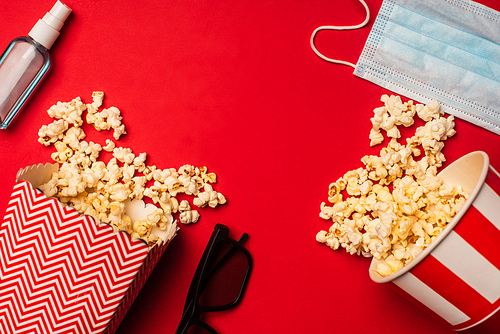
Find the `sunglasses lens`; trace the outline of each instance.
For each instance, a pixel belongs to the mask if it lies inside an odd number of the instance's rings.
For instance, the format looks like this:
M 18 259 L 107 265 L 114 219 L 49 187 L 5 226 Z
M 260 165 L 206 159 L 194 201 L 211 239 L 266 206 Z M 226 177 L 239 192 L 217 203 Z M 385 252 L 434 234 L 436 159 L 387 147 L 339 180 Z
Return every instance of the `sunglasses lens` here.
M 200 305 L 206 307 L 218 307 L 230 304 L 237 300 L 244 283 L 249 261 L 247 257 L 241 248 L 234 245 L 228 241 L 218 243 L 213 255 L 214 261 L 212 261 L 207 280 L 199 301 Z

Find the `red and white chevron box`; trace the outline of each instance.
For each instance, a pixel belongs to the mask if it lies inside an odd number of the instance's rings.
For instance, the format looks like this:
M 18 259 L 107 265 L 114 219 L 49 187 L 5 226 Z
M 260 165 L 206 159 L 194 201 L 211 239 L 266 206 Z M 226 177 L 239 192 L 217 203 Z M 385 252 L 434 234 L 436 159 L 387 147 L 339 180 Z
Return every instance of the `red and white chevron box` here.
M 500 174 L 490 165 L 488 156 L 483 152 L 477 151 L 464 156 L 451 164 L 438 175 L 449 185 L 460 186 L 470 194 L 465 204 L 450 223 L 430 245 L 410 263 L 400 270 L 386 277 L 381 277 L 375 270 L 378 260 L 373 259 L 369 270 L 371 278 L 378 283 L 390 283 L 397 291 L 428 312 L 452 330 L 467 333 L 500 333 Z
M 114 232 L 108 224 L 97 225 L 91 217 L 79 214 L 76 210 L 52 198 L 48 198 L 35 187 L 49 180 L 52 171 L 57 170 L 58 165 L 37 165 L 20 171 L 9 202 L 0 231 L 0 333 L 114 333 L 178 229 L 174 224 L 168 241 L 160 246 L 155 246 L 148 250 L 147 244 L 139 240 L 132 241 L 129 235 L 124 232 Z M 144 205 L 143 201 L 133 201 L 126 210 L 131 217 L 144 216 L 153 208 Z

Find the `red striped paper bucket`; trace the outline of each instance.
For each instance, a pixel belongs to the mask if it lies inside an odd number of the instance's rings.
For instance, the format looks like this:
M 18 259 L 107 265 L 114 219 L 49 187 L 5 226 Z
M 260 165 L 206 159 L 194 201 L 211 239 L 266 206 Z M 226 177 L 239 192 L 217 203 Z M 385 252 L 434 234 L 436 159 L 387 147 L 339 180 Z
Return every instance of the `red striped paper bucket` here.
M 490 165 L 488 156 L 483 152 L 472 152 L 449 165 L 438 175 L 448 184 L 456 186 L 460 185 L 470 195 L 463 207 L 440 235 L 420 254 L 411 262 L 400 270 L 386 277 L 381 277 L 375 270 L 378 260 L 373 259 L 370 269 L 370 276 L 376 283 L 389 283 L 412 302 L 421 307 L 453 331 L 463 331 L 467 333 L 500 333 L 500 174 Z
M 50 172 L 58 169 L 56 165 L 39 165 L 23 170 L 14 188 L 0 230 L 0 333 L 32 334 L 59 333 L 114 333 L 165 250 L 169 242 L 149 248 L 140 240 L 132 241 L 129 235 L 123 232 L 115 233 L 108 224 L 96 224 L 91 217 L 78 214 L 75 209 L 63 205 L 56 199 L 47 197 L 34 187 L 50 177 Z M 141 201 L 140 211 L 147 214 L 147 209 Z

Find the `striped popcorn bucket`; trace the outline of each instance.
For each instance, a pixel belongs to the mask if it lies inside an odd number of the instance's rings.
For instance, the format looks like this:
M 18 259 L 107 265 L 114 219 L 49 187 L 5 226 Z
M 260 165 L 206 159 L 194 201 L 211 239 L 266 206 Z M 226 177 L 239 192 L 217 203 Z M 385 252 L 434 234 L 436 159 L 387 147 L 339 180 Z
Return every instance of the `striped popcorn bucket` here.
M 132 240 L 125 232 L 115 232 L 108 224 L 98 224 L 89 216 L 81 215 L 73 208 L 64 205 L 54 198 L 48 198 L 35 187 L 49 180 L 51 173 L 57 171 L 58 165 L 40 164 L 21 170 L 11 196 L 3 221 L 0 225 L 0 333 L 67 334 L 113 334 L 166 249 L 170 241 L 150 248 L 140 240 Z M 128 208 L 131 219 L 135 220 L 150 213 L 154 208 L 145 206 L 143 201 L 131 201 Z
M 468 333 L 500 333 L 500 174 L 489 165 L 489 158 L 485 153 L 477 151 L 464 156 L 448 166 L 439 175 L 448 185 L 460 186 L 470 195 L 464 205 L 445 229 L 427 248 L 405 267 L 386 277 L 381 276 L 374 270 L 379 260 L 373 259 L 369 270 L 371 279 L 378 283 L 390 283 L 398 292 L 429 313 L 446 326 L 454 331 Z

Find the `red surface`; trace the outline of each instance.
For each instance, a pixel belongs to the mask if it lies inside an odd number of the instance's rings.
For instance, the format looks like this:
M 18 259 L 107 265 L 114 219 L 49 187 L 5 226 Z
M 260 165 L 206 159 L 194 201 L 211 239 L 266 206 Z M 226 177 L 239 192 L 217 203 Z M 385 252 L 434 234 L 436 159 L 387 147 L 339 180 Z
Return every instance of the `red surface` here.
M 148 152 L 148 162 L 161 168 L 178 167 L 184 164 L 205 165 L 219 176 L 216 189 L 227 197 L 229 203 L 216 209 L 201 210 L 201 219 L 196 225 L 182 226 L 179 234 L 169 247 L 119 329 L 117 333 L 173 333 L 179 321 L 191 278 L 215 224 L 219 222 L 229 226 L 235 238 L 245 231 L 251 236 L 246 244 L 256 263 L 244 300 L 236 309 L 207 316 L 207 321 L 223 333 L 450 333 L 447 329 L 386 286 L 373 283 L 368 276 L 369 259 L 351 256 L 342 251 L 335 252 L 315 241 L 316 232 L 331 225 L 318 217 L 320 203 L 327 200 L 328 185 L 347 171 L 361 166 L 360 157 L 370 153 L 377 154 L 381 147 L 369 149 L 370 116 L 386 90 L 352 75 L 352 68 L 327 63 L 316 56 L 309 47 L 309 36 L 317 26 L 326 24 L 349 25 L 364 21 L 364 8 L 356 1 L 225 1 L 143 2 L 66 0 L 73 10 L 52 50 L 54 65 L 44 84 L 9 129 L 0 131 L 0 156 L 2 160 L 0 211 L 3 215 L 18 169 L 36 163 L 49 161 L 52 150 L 37 143 L 37 129 L 51 121 L 45 111 L 58 100 L 68 101 L 77 96 L 90 103 L 92 90 L 102 90 L 106 93 L 105 105 L 121 108 L 128 134 L 118 143 L 137 152 Z M 24 1 L 6 2 L 0 7 L 0 45 L 6 46 L 13 37 L 27 34 L 35 22 L 53 5 L 52 1 Z M 448 141 L 444 152 L 449 162 L 474 150 L 487 151 L 494 166 L 500 166 L 500 136 L 457 119 L 457 135 Z M 368 0 L 372 15 L 368 27 L 355 31 L 318 33 L 316 46 L 326 54 L 355 62 L 361 51 L 382 1 Z M 111 135 L 87 131 L 88 139 L 100 142 Z M 500 11 L 500 4 L 492 0 L 481 0 L 486 4 Z

